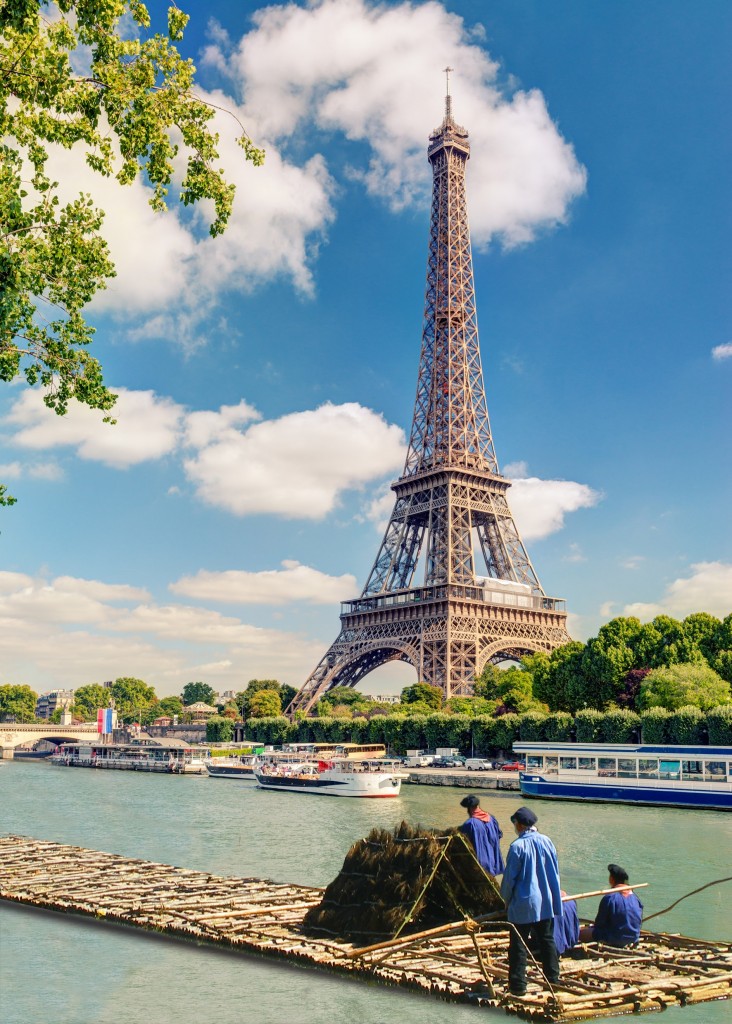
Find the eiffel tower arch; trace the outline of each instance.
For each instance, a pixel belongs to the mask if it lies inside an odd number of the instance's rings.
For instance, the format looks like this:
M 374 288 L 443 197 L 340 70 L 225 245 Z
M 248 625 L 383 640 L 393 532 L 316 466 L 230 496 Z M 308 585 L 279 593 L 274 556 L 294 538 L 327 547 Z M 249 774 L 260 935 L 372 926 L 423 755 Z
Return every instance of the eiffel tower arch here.
M 428 154 L 433 174 L 425 311 L 414 414 L 403 475 L 392 485 L 396 501 L 380 547 L 360 598 L 342 603 L 340 633 L 286 711 L 307 710 L 326 692 L 336 686 L 354 686 L 370 672 L 389 661 L 400 660 L 413 665 L 419 680 L 441 687 L 446 697 L 471 695 L 474 679 L 488 663 L 517 658 L 534 651 L 549 651 L 569 641 L 563 600 L 546 596 L 516 527 L 507 499 L 511 481 L 500 475 L 491 432 L 481 364 L 465 186 L 465 170 L 470 151 L 467 131 L 454 121 L 448 92 L 443 122 L 429 137 Z

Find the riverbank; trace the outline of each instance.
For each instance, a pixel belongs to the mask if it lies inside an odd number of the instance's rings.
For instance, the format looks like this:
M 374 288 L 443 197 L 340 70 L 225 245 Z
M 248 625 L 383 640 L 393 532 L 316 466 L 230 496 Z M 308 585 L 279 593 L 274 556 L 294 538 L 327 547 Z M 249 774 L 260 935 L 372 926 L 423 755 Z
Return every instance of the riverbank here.
M 428 768 L 409 769 L 407 783 L 412 785 L 464 788 L 474 790 L 489 790 L 511 792 L 520 792 L 519 772 L 511 773 L 496 771 L 470 771 L 463 769 L 455 769 L 441 770 Z

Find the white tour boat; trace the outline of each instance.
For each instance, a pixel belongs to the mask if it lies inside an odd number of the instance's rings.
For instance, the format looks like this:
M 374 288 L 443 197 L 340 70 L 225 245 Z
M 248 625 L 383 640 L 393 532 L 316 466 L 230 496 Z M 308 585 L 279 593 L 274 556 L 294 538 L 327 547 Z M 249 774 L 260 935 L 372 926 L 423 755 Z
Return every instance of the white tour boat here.
M 325 761 L 264 764 L 256 768 L 254 772 L 258 785 L 263 789 L 307 793 L 331 796 L 374 798 L 399 797 L 402 781 L 409 777 L 398 770 L 395 762 L 381 761 L 357 761 L 345 758 Z
M 236 779 L 254 783 L 256 781 L 254 771 L 260 762 L 257 755 L 238 755 L 240 756 L 212 757 L 206 760 L 205 765 L 209 776 L 216 778 Z

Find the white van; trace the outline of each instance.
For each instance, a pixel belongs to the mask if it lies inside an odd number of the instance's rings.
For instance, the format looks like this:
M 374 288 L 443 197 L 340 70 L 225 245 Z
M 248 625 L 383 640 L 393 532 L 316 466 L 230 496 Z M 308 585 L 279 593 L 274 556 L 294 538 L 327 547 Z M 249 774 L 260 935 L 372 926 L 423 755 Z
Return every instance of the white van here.
M 434 759 L 434 755 L 418 755 L 414 756 L 408 756 L 404 762 L 406 767 L 426 767 L 430 765 Z
M 465 762 L 465 768 L 472 771 L 479 771 L 492 770 L 494 766 L 491 761 L 480 758 L 468 758 Z

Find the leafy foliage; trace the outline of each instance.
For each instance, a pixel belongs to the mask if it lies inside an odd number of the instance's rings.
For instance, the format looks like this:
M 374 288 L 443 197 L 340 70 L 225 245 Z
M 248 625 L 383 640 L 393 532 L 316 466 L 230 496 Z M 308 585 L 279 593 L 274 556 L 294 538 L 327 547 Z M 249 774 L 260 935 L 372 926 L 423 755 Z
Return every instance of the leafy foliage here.
M 577 712 L 575 719 L 575 729 L 577 742 L 589 742 L 591 743 L 600 742 L 600 733 L 603 716 L 598 710 L 588 708 Z
M 89 684 L 76 689 L 74 695 L 74 704 L 71 712 L 85 721 L 96 721 L 97 709 L 108 707 L 111 690 L 99 684 Z
M 117 398 L 104 385 L 100 363 L 88 353 L 95 329 L 86 321 L 82 310 L 116 272 L 100 230 L 104 214 L 82 193 L 66 202 L 47 168 L 51 147 L 81 150 L 90 169 L 127 186 L 142 172 L 153 189 L 150 204 L 158 212 L 166 207 L 178 151 L 186 164 L 179 197 L 184 206 L 208 199 L 215 211 L 209 234 L 221 234 L 230 216 L 235 191 L 216 166 L 218 137 L 208 127 L 215 110 L 193 94 L 195 66 L 181 57 L 174 43 L 181 40 L 188 17 L 173 4 L 169 9 L 166 33 L 150 33 L 150 14 L 142 0 L 60 0 L 50 9 L 38 0 L 0 2 L 0 257 L 0 380 L 10 382 L 23 373 L 28 384 L 43 386 L 45 405 L 64 415 L 72 398 L 108 413 Z M 246 159 L 260 165 L 264 157 L 244 132 L 239 140 Z M 0 487 L 0 505 L 14 500 Z
M 182 697 L 183 704 L 187 706 L 195 703 L 201 702 L 213 707 L 216 697 L 216 691 L 209 685 L 200 681 L 187 683 L 183 688 Z
M 119 720 L 128 723 L 139 720 L 141 724 L 149 723 L 153 719 L 158 701 L 154 688 L 143 681 L 132 677 L 120 677 L 114 681 L 109 691 L 114 699 Z
M 668 725 L 671 742 L 675 744 L 688 745 L 694 745 L 704 743 L 707 737 L 707 722 L 706 717 L 698 707 L 691 705 L 680 708 L 671 714 Z
M 431 685 L 426 683 L 417 683 L 405 688 L 401 692 L 401 703 L 413 705 L 418 703 L 426 705 L 431 709 L 438 710 L 442 707 L 443 701 L 443 694 L 440 687 Z
M 228 742 L 232 740 L 233 736 L 234 726 L 233 722 L 230 718 L 212 715 L 206 722 L 206 741 L 210 743 Z
M 708 736 L 710 745 L 728 745 L 732 744 L 732 704 L 725 704 L 712 709 L 707 715 Z
M 673 665 L 652 670 L 642 681 L 637 704 L 642 709 L 661 707 L 672 711 L 688 705 L 693 705 L 705 710 L 730 701 L 730 684 L 724 680 L 705 663 L 671 664 Z
M 630 743 L 636 740 L 636 735 L 640 729 L 641 721 L 640 716 L 627 709 L 616 709 L 605 712 L 600 721 L 600 741 L 610 743 Z
M 671 715 L 668 711 L 660 707 L 654 707 L 641 712 L 642 742 L 646 744 L 657 744 L 670 742 L 670 733 L 669 722 Z
M 251 695 L 248 705 L 247 714 L 256 717 L 274 717 L 280 715 L 282 710 L 280 698 L 277 692 L 270 690 L 259 690 Z
M 35 708 L 37 700 L 37 695 L 28 685 L 0 685 L 0 716 L 13 716 L 19 723 L 30 723 L 35 721 Z

